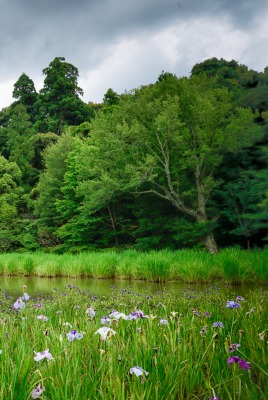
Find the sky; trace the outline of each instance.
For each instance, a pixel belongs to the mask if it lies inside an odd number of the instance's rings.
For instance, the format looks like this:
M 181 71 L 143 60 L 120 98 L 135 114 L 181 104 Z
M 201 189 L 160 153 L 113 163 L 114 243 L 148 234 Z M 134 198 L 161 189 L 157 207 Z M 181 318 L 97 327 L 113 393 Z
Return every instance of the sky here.
M 79 70 L 79 85 L 84 91 L 83 101 L 100 103 L 109 87 L 120 94 L 135 88 L 155 82 L 162 71 L 174 73 L 179 77 L 189 75 L 194 65 L 212 57 L 234 60 L 261 73 L 268 64 L 268 0 L 262 0 L 36 0 L 0 0 L 0 109 L 11 105 L 13 86 L 23 72 L 34 81 L 37 90 L 42 89 L 44 77 L 42 72 L 55 57 L 65 57 L 66 62 L 73 64 Z

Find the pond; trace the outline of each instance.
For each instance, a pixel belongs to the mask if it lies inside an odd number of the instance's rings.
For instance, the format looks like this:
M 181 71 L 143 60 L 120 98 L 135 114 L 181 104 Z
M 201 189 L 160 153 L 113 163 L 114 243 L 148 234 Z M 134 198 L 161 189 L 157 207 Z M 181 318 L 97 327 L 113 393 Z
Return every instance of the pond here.
M 51 294 L 55 290 L 65 290 L 70 288 L 70 286 L 76 286 L 80 289 L 89 291 L 92 295 L 103 296 L 108 295 L 112 287 L 116 286 L 119 289 L 128 289 L 136 293 L 145 291 L 150 294 L 165 290 L 171 291 L 173 294 L 178 295 L 188 289 L 194 291 L 206 290 L 211 285 L 205 284 L 191 285 L 181 282 L 155 283 L 144 281 L 137 281 L 106 279 L 78 278 L 47 278 L 15 276 L 17 277 L 0 276 L 0 290 L 10 296 L 15 297 L 21 296 L 23 293 L 23 285 L 27 285 L 27 292 L 31 297 L 39 295 L 44 296 Z M 251 290 L 255 289 L 258 285 L 230 286 L 213 282 L 214 287 L 217 286 L 220 291 L 226 292 L 231 289 L 236 294 L 244 296 Z

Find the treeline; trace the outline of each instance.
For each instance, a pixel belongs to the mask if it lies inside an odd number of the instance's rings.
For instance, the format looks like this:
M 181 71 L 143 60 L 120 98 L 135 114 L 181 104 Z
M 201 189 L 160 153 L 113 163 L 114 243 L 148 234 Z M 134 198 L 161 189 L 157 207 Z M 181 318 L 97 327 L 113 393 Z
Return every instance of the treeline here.
M 44 86 L 38 93 L 29 76 L 23 73 L 14 85 L 13 96 L 16 101 L 0 112 L 0 252 L 46 250 L 60 253 L 110 248 L 147 250 L 166 248 L 172 249 L 205 247 L 213 254 L 221 247 L 238 246 L 244 248 L 264 247 L 267 243 L 268 211 L 268 67 L 262 73 L 251 70 L 235 61 L 212 58 L 194 66 L 189 78 L 179 77 L 163 71 L 155 83 L 120 95 L 108 88 L 101 104 L 86 103 L 81 100 L 82 90 L 78 85 L 79 71 L 62 57 L 56 57 L 44 71 Z

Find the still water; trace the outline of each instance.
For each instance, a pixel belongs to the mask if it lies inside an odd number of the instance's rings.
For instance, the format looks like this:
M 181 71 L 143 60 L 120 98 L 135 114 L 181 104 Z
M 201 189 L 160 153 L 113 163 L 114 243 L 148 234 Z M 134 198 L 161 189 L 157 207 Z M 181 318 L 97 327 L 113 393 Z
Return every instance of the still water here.
M 0 276 L 0 290 L 5 293 L 11 296 L 17 297 L 23 295 L 23 285 L 27 285 L 27 293 L 31 296 L 35 296 L 39 294 L 43 296 L 51 294 L 54 289 L 61 290 L 65 290 L 69 283 L 70 284 L 76 286 L 82 290 L 87 290 L 93 295 L 103 296 L 109 294 L 112 286 L 115 286 L 119 289 L 129 289 L 137 293 L 146 290 L 147 294 L 152 294 L 158 291 L 167 290 L 178 295 L 184 290 L 189 288 L 192 290 L 203 290 L 208 288 L 208 284 L 191 285 L 180 282 L 158 283 L 153 283 L 142 281 L 116 280 L 104 279 L 80 278 L 51 278 L 29 277 L 12 277 Z M 254 289 L 258 286 L 248 285 L 231 287 L 221 284 L 216 284 L 220 289 L 222 291 L 226 292 L 231 291 L 244 297 L 250 290 Z

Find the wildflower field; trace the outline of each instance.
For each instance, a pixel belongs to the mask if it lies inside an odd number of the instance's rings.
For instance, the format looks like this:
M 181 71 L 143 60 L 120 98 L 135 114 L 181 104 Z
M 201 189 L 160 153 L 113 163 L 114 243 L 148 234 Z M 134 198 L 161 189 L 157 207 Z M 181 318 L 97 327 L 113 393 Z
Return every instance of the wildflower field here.
M 202 292 L 189 288 L 176 296 L 165 289 L 154 294 L 149 294 L 145 283 L 143 291 L 138 293 L 128 289 L 119 289 L 113 285 L 105 296 L 97 296 L 90 292 L 69 284 L 62 291 L 54 290 L 46 297 L 32 297 L 25 286 L 19 298 L 12 298 L 4 293 L 0 295 L 1 301 L 0 326 L 1 334 L 0 369 L 1 378 L 0 389 L 0 398 L 11 400 L 37 399 L 50 400 L 85 400 L 89 399 L 144 400 L 164 399 L 233 400 L 264 400 L 268 398 L 268 331 L 267 292 L 265 288 L 252 291 L 244 298 L 228 289 L 227 294 L 220 291 L 218 287 L 210 285 Z

